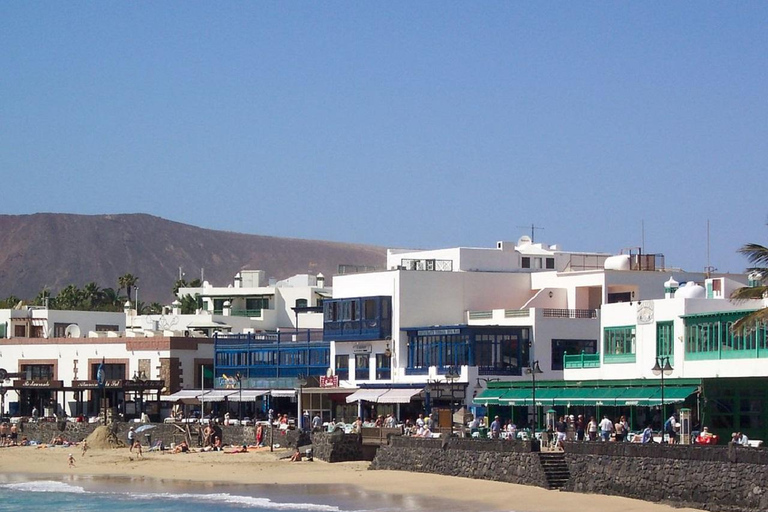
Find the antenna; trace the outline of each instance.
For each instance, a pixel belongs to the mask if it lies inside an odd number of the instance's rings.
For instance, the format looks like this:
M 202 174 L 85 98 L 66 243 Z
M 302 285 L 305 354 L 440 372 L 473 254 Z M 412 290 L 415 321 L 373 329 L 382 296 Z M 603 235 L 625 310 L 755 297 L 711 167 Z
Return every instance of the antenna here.
M 544 230 L 544 228 L 543 227 L 539 227 L 535 226 L 533 223 L 529 226 L 516 226 L 519 228 L 530 228 L 531 230 L 531 243 L 534 243 L 535 239 L 535 230 Z
M 708 218 L 707 223 L 707 247 L 706 251 L 707 255 L 706 257 L 707 261 L 707 265 L 705 268 L 705 272 L 706 278 L 710 278 L 713 271 L 717 270 L 715 267 L 711 266 L 710 257 L 710 221 Z
M 641 220 L 641 247 L 642 253 L 645 253 L 645 237 L 644 224 L 644 220 L 645 219 Z

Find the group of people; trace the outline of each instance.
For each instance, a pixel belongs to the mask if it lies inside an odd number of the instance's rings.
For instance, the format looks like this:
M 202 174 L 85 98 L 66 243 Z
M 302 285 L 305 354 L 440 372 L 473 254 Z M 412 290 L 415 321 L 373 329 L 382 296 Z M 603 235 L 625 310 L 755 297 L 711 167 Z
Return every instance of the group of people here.
M 9 426 L 6 422 L 0 423 L 0 447 L 14 446 L 18 446 L 18 432 L 17 425 L 14 423 Z

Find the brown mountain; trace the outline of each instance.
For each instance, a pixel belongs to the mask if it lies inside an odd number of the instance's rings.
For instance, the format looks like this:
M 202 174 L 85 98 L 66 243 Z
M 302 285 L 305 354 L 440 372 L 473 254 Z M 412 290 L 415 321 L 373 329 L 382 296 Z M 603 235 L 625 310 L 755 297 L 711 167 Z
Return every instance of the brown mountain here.
M 144 214 L 82 215 L 41 213 L 30 215 L 0 215 L 0 299 L 12 295 L 31 300 L 46 287 L 54 294 L 70 283 L 80 287 L 89 282 L 94 281 L 101 287 L 117 288 L 117 277 L 129 273 L 139 277 L 140 301 L 168 303 L 172 300 L 172 289 L 182 266 L 188 281 L 200 277 L 200 268 L 204 269 L 205 280 L 216 286 L 227 286 L 240 269 L 263 269 L 270 278 L 283 279 L 299 273 L 322 273 L 328 277 L 338 273 L 338 265 L 355 265 L 384 268 L 386 260 L 386 250 L 379 247 L 319 241 L 252 235 L 204 229 Z

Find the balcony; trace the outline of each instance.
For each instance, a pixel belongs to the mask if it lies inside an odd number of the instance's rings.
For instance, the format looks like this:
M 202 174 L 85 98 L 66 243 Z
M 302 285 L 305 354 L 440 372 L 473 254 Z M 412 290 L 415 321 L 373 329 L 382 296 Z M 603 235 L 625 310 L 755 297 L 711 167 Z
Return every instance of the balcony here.
M 344 299 L 329 299 L 324 302 L 324 321 L 323 326 L 325 341 L 360 341 L 384 339 L 391 336 L 391 296 L 375 296 Z
M 231 309 L 231 316 L 247 317 L 252 318 L 261 318 L 263 309 L 245 309 L 241 310 Z
M 564 369 L 571 369 L 600 368 L 600 354 L 587 354 L 583 352 L 581 354 L 573 355 L 564 355 L 563 359 Z

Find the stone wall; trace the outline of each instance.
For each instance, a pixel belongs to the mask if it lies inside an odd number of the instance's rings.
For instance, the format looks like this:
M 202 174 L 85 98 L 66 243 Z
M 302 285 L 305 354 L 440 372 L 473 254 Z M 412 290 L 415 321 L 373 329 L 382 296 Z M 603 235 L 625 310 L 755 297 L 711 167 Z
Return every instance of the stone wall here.
M 530 443 L 520 441 L 464 439 L 452 438 L 444 440 L 403 437 L 391 438 L 391 445 L 380 447 L 370 468 L 376 470 L 392 470 L 411 471 L 498 481 L 543 487 L 548 488 L 548 482 L 541 466 L 537 452 L 532 452 Z
M 768 510 L 768 450 L 731 445 L 723 446 L 688 446 L 655 444 L 641 445 L 629 443 L 567 443 L 565 448 L 570 478 L 564 489 L 577 492 L 615 495 L 721 512 L 755 512 Z
M 321 460 L 328 462 L 340 462 L 364 460 L 362 450 L 362 443 L 359 435 L 355 434 L 345 434 L 341 431 L 337 431 L 332 433 L 322 432 L 313 433 L 311 437 L 313 456 Z
M 88 437 L 100 424 L 79 423 L 71 422 L 43 422 L 37 423 L 27 422 L 18 424 L 19 439 L 25 436 L 31 441 L 39 443 L 48 443 L 56 436 L 61 435 L 66 441 L 79 442 Z M 145 446 L 149 440 L 153 443 L 160 439 L 167 448 L 173 443 L 177 444 L 187 437 L 186 425 L 154 423 L 152 428 L 138 434 L 138 437 Z M 255 427 L 249 426 L 221 426 L 224 445 L 255 445 Z M 281 431 L 274 429 L 274 443 L 282 447 L 293 448 L 310 444 L 309 434 L 300 432 L 297 430 Z M 112 425 L 118 438 L 126 444 L 128 431 L 131 426 L 138 428 L 141 424 L 133 423 L 119 422 Z M 189 431 L 191 438 L 191 447 L 198 447 L 198 425 L 189 425 Z M 269 441 L 269 433 L 264 440 Z M 151 439 L 144 436 L 148 433 Z

